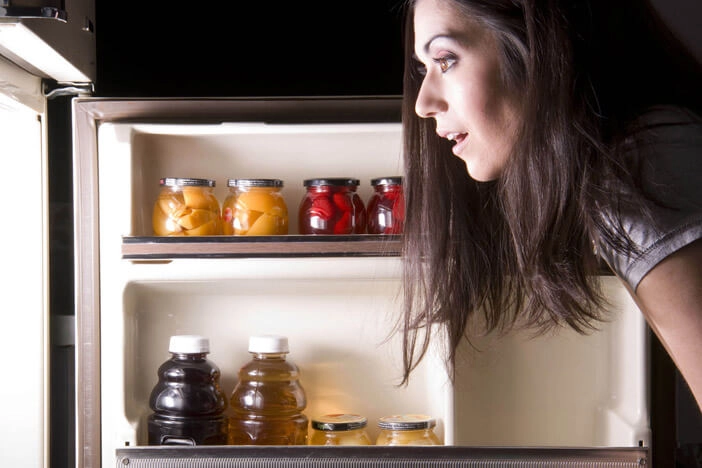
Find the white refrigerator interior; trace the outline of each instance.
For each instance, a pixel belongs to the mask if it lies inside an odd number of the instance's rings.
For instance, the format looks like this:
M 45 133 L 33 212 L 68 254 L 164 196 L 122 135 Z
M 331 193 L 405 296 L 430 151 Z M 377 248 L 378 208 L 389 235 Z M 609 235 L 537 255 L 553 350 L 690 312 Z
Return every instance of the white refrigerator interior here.
M 646 328 L 640 314 L 614 277 L 602 277 L 612 303 L 612 321 L 588 337 L 567 331 L 531 340 L 523 334 L 482 338 L 474 343 L 481 351 L 462 351 L 456 382 L 449 382 L 437 350 L 433 348 L 406 387 L 399 387 L 402 360 L 399 336 L 389 335 L 401 309 L 401 256 L 319 257 L 281 255 L 267 258 L 185 258 L 133 260 L 122 258 L 123 238 L 131 236 L 151 236 L 151 214 L 161 177 L 215 178 L 218 199 L 225 198 L 227 178 L 283 178 L 283 191 L 290 213 L 290 234 L 297 234 L 297 209 L 304 192 L 303 179 L 336 176 L 360 178 L 360 193 L 365 202 L 371 196 L 370 178 L 402 174 L 400 123 L 355 123 L 273 124 L 237 122 L 218 124 L 162 124 L 118 122 L 98 125 L 93 174 L 79 174 L 75 180 L 95 179 L 98 193 L 77 195 L 96 198 L 100 220 L 92 220 L 99 228 L 100 424 L 102 466 L 115 464 L 115 448 L 147 444 L 146 419 L 150 411 L 148 399 L 159 365 L 168 358 L 168 337 L 177 334 L 201 334 L 210 338 L 212 359 L 222 371 L 222 387 L 229 396 L 236 381 L 236 372 L 248 359 L 248 336 L 265 333 L 286 334 L 290 341 L 290 359 L 301 368 L 301 380 L 308 397 L 307 417 L 333 412 L 359 413 L 367 416 L 372 439 L 378 435 L 377 418 L 398 413 L 428 413 L 437 419 L 437 433 L 446 445 L 487 446 L 544 446 L 633 447 L 650 444 L 647 395 Z
M 363 181 L 359 192 L 365 201 L 371 196 L 370 177 L 399 174 L 399 124 L 268 125 L 264 124 L 181 125 L 104 124 L 98 129 L 100 241 L 101 381 L 103 465 L 113 463 L 115 447 L 147 444 L 146 425 L 149 392 L 156 382 L 156 369 L 167 357 L 168 337 L 177 334 L 201 334 L 210 338 L 213 361 L 221 368 L 223 389 L 229 395 L 233 389 L 238 369 L 251 358 L 246 349 L 250 335 L 270 333 L 288 335 L 291 351 L 289 358 L 301 368 L 301 380 L 308 396 L 307 417 L 329 413 L 348 412 L 364 414 L 370 422 L 369 432 L 376 438 L 375 421 L 381 416 L 408 412 L 430 414 L 438 419 L 437 433 L 451 441 L 444 423 L 451 418 L 451 387 L 439 363 L 429 357 L 408 387 L 398 388 L 401 362 L 397 339 L 387 341 L 397 307 L 400 262 L 397 257 L 359 258 L 304 258 L 176 259 L 166 262 L 134 262 L 121 259 L 122 235 L 151 235 L 151 212 L 159 190 L 159 177 L 199 177 L 216 179 L 218 199 L 225 198 L 227 178 L 281 178 L 286 183 L 283 191 L 290 213 L 290 233 L 297 232 L 297 206 L 303 195 L 303 178 L 353 175 Z
M 0 231 L 0 241 L 3 246 L 0 292 L 2 299 L 2 338 L 0 342 L 0 352 L 4 358 L 2 384 L 0 388 L 0 412 L 3 422 L 0 432 L 0 466 L 42 467 L 47 461 L 48 367 L 47 325 L 48 315 L 48 229 L 46 221 L 48 217 L 47 175 L 44 142 L 45 103 L 41 94 L 41 80 L 14 66 L 0 57 L 0 139 L 2 150 L 3 181 L 0 185 L 0 197 L 4 206 L 3 227 Z

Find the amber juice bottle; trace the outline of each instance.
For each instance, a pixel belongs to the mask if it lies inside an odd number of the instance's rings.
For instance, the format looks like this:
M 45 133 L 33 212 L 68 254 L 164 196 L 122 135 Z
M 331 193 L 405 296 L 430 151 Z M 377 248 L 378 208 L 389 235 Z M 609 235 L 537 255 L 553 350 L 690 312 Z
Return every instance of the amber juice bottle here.
M 302 412 L 306 407 L 306 396 L 299 379 L 299 371 L 296 365 L 286 359 L 289 350 L 287 337 L 267 335 L 250 337 L 249 350 L 253 358 L 240 369 L 238 375 L 239 379 L 232 393 L 230 409 L 229 444 L 234 445 L 307 445 L 308 419 Z

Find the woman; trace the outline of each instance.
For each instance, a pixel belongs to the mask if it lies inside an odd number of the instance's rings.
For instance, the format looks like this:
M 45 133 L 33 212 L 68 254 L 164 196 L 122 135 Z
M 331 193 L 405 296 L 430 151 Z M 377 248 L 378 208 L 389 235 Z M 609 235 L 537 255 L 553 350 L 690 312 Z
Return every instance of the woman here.
M 407 3 L 406 60 L 403 113 L 407 216 L 404 239 L 404 277 L 405 311 L 400 328 L 404 331 L 405 382 L 425 353 L 435 326 L 447 337 L 446 361 L 453 376 L 456 348 L 478 326 L 487 331 L 525 327 L 541 331 L 565 325 L 585 334 L 607 318 L 601 310 L 606 301 L 598 286 L 597 274 L 604 259 L 625 285 L 686 379 L 698 403 L 702 405 L 702 116 L 701 67 L 668 31 L 645 0 L 411 0 Z

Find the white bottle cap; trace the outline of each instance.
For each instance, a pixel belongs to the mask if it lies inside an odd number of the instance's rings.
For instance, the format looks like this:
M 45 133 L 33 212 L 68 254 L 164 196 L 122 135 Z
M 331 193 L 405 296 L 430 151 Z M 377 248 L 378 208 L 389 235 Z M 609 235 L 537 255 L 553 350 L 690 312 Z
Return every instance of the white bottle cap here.
M 288 338 L 284 336 L 274 335 L 262 335 L 258 336 L 251 336 L 249 339 L 249 346 L 248 351 L 252 353 L 289 353 Z
M 180 354 L 197 354 L 208 353 L 210 352 L 209 339 L 203 336 L 195 335 L 176 335 L 170 337 L 169 352 Z

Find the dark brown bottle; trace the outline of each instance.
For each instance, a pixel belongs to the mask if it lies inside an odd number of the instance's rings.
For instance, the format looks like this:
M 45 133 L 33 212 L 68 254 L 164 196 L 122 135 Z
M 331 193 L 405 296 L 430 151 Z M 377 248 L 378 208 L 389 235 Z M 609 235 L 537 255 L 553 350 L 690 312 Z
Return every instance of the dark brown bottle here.
M 150 407 L 154 412 L 148 417 L 148 445 L 225 445 L 227 441 L 227 419 L 224 413 L 227 406 L 227 400 L 219 385 L 220 369 L 206 357 L 209 352 L 209 339 L 194 335 L 171 336 L 169 348 L 172 357 L 158 368 L 158 382 L 151 392 L 149 403 Z
M 233 391 L 230 402 L 231 413 L 229 443 L 233 445 L 307 445 L 308 419 L 302 412 L 306 407 L 306 396 L 299 379 L 299 371 L 296 365 L 286 359 L 289 350 L 287 337 L 266 335 L 251 337 L 249 343 L 249 350 L 253 359 L 241 368 L 238 375 L 239 380 Z

